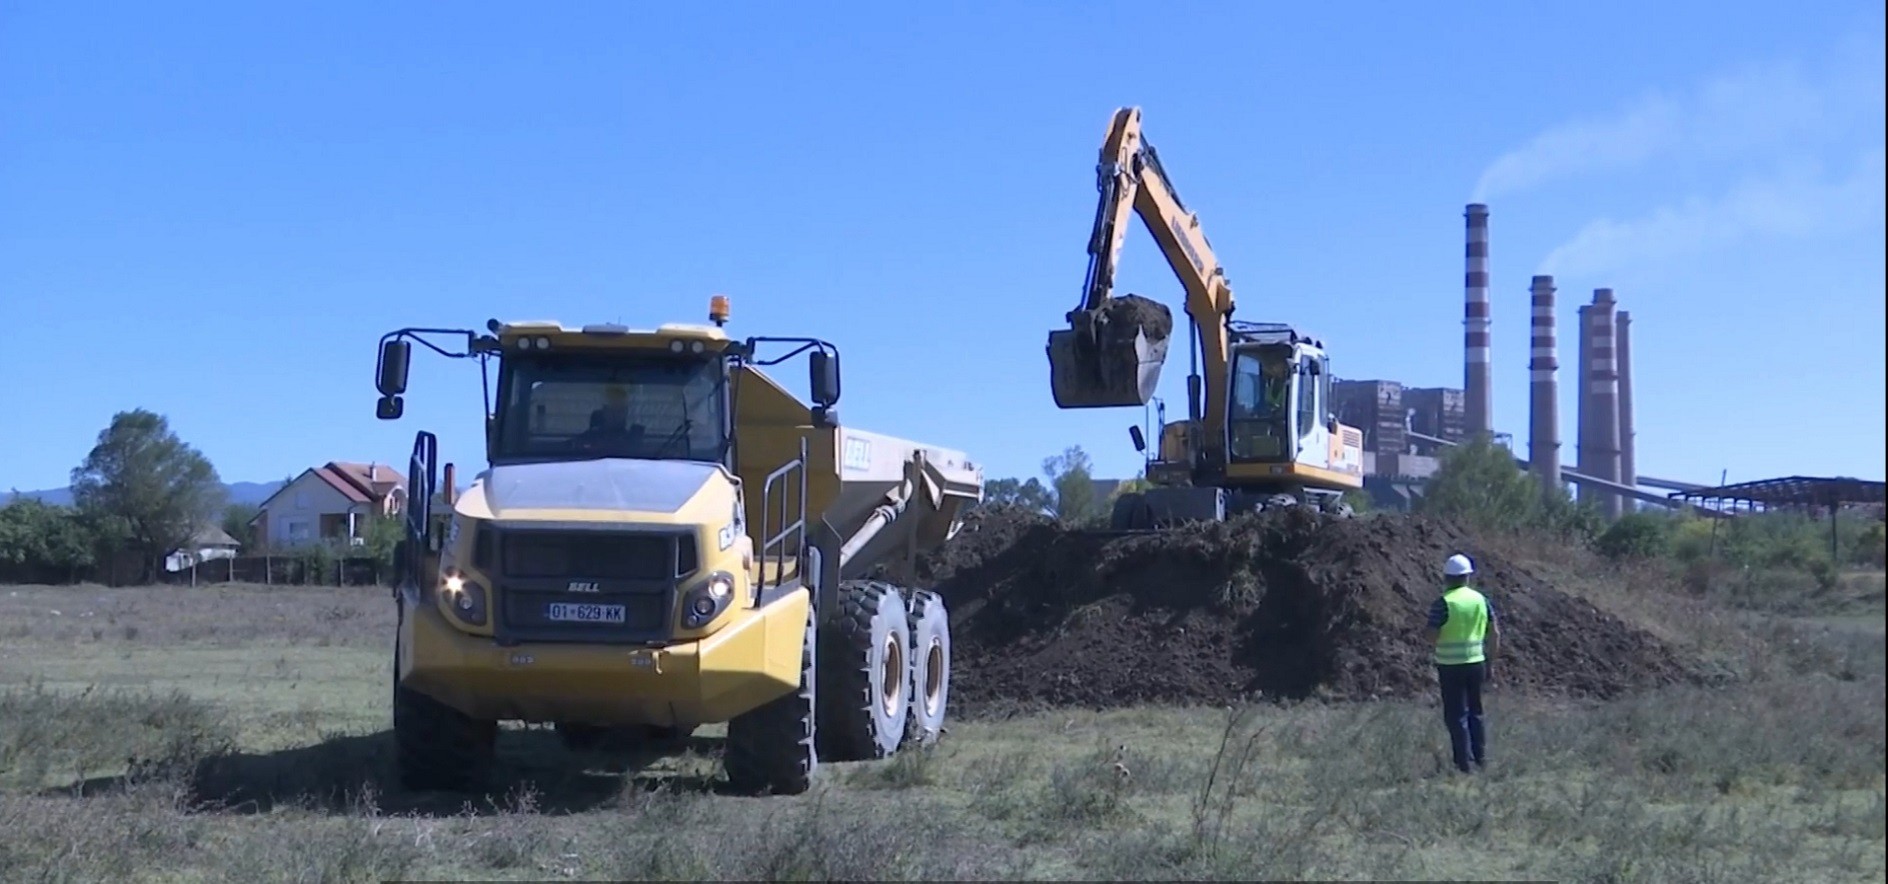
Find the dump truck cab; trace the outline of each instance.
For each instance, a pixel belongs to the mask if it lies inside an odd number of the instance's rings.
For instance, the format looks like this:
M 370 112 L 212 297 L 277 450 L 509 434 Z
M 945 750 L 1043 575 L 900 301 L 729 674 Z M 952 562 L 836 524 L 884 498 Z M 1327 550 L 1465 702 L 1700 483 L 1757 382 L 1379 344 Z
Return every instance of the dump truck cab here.
M 415 441 L 399 584 L 394 709 L 402 772 L 416 788 L 454 788 L 472 783 L 487 766 L 498 721 L 551 722 L 577 747 L 607 730 L 680 736 L 703 724 L 727 722 L 729 779 L 780 792 L 805 789 L 815 764 L 815 684 L 820 678 L 872 694 L 872 703 L 827 702 L 823 756 L 847 759 L 886 756 L 908 741 L 937 738 L 948 684 L 948 639 L 941 598 L 889 583 L 858 579 L 865 566 L 945 540 L 956 530 L 962 505 L 981 498 L 981 473 L 961 454 L 840 427 L 833 407 L 840 395 L 837 349 L 818 339 L 729 338 L 726 301 L 714 300 L 710 325 L 668 324 L 644 331 L 613 324 L 572 327 L 553 322 L 491 322 L 485 335 L 467 332 L 465 353 L 446 352 L 409 328 L 382 339 L 380 417 L 399 417 L 411 339 L 446 354 L 497 364 L 486 419 L 487 466 L 463 493 L 434 486 L 437 440 L 422 430 Z M 812 405 L 803 404 L 760 368 L 807 351 Z M 816 642 L 821 623 L 861 613 L 864 634 Z M 800 345 L 782 358 L 760 362 L 756 350 L 776 342 Z M 938 491 L 913 508 L 928 471 L 942 476 Z M 892 459 L 875 470 L 870 453 L 876 439 Z M 885 524 L 907 517 L 910 530 L 884 534 Z

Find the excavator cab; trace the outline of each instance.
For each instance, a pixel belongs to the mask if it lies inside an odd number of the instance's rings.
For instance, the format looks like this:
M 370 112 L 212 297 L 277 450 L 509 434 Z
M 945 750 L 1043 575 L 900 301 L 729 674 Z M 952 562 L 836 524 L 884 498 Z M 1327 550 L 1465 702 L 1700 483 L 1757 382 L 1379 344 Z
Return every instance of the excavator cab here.
M 1163 304 L 1131 294 L 1108 299 L 1098 308 L 1073 310 L 1067 316 L 1071 328 L 1055 330 L 1049 334 L 1047 349 L 1051 370 L 1052 395 L 1059 409 L 1141 406 L 1150 401 L 1156 391 L 1172 332 L 1172 312 Z
M 1233 350 L 1227 420 L 1228 434 L 1228 456 L 1231 461 L 1283 461 L 1292 459 L 1292 411 L 1298 400 L 1293 394 L 1299 378 L 1293 347 L 1274 344 L 1239 344 Z

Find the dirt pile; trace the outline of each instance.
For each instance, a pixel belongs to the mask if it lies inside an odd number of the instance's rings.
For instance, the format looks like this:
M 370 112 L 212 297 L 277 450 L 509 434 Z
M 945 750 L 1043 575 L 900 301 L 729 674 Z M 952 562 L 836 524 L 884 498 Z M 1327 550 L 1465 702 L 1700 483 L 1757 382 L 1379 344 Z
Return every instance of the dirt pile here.
M 1395 515 L 1344 520 L 1297 507 L 1155 536 L 1099 537 L 1066 531 L 1039 515 L 999 507 L 974 514 L 958 537 L 919 562 L 921 579 L 946 597 L 954 630 L 952 704 L 969 714 L 1048 704 L 1104 708 L 1146 702 L 1226 703 L 1260 696 L 1344 699 L 1409 696 L 1430 691 L 1434 680 L 1423 630 L 1426 611 L 1438 592 L 1439 563 L 1456 550 L 1473 555 L 1505 629 L 1506 647 L 1494 673 L 1498 686 L 1538 693 L 1604 697 L 1685 677 L 1687 666 L 1652 636 L 1498 558 L 1441 522 Z
M 1101 308 L 1106 320 L 1105 338 L 1110 342 L 1131 344 L 1136 332 L 1143 332 L 1151 342 L 1166 339 L 1171 335 L 1173 325 L 1171 309 L 1158 302 L 1136 294 L 1125 294 L 1110 298 Z

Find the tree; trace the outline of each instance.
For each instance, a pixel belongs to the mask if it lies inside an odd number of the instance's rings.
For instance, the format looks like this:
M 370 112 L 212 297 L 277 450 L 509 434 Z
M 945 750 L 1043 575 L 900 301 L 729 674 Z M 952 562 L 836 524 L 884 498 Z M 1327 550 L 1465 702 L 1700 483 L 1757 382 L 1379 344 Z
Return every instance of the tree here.
M 16 497 L 0 509 L 0 582 L 73 582 L 94 566 L 95 543 L 89 526 L 73 509 L 48 504 L 36 499 Z
M 1444 452 L 1437 471 L 1426 484 L 1418 507 L 1419 511 L 1454 519 L 1476 530 L 1505 531 L 1538 526 L 1544 509 L 1545 496 L 1538 482 L 1520 469 L 1507 449 L 1495 444 L 1485 436 L 1479 435 Z
M 1061 455 L 1046 458 L 1042 465 L 1054 494 L 1052 507 L 1054 515 L 1065 523 L 1081 523 L 1094 518 L 1099 511 L 1101 502 L 1092 476 L 1092 461 L 1079 445 L 1067 448 Z
M 227 498 L 215 468 L 203 454 L 176 437 L 164 417 L 140 408 L 115 414 L 109 426 L 99 434 L 96 444 L 71 475 L 72 491 L 77 508 L 111 534 L 110 543 L 138 555 L 143 581 L 153 580 L 163 557 L 186 544 L 201 529 L 215 522 Z
M 986 481 L 984 491 L 984 503 L 992 505 L 1015 505 L 1035 512 L 1047 514 L 1053 510 L 1054 498 L 1052 492 L 1037 479 L 1032 477 L 1026 481 L 1014 478 L 1003 478 Z
M 377 513 L 369 517 L 362 533 L 366 555 L 375 559 L 382 574 L 391 573 L 394 562 L 394 548 L 405 536 L 406 527 L 403 516 L 385 516 Z
M 221 517 L 221 527 L 229 536 L 237 541 L 243 549 L 248 555 L 255 545 L 255 526 L 252 522 L 260 512 L 260 507 L 255 504 L 236 502 L 225 507 Z

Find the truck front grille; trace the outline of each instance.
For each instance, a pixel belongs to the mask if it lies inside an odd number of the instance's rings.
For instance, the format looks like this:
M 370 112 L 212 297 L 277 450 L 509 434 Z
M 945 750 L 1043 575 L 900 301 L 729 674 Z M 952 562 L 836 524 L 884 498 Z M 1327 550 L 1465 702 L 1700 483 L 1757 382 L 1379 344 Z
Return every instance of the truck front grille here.
M 495 531 L 491 539 L 498 554 L 495 634 L 501 643 L 542 642 L 635 643 L 662 640 L 671 637 L 677 583 L 699 568 L 692 533 L 681 531 L 623 531 L 510 529 Z
M 501 541 L 502 573 L 509 578 L 532 579 L 567 578 L 573 579 L 651 581 L 675 577 L 678 568 L 676 536 L 671 534 L 577 533 L 507 532 Z

